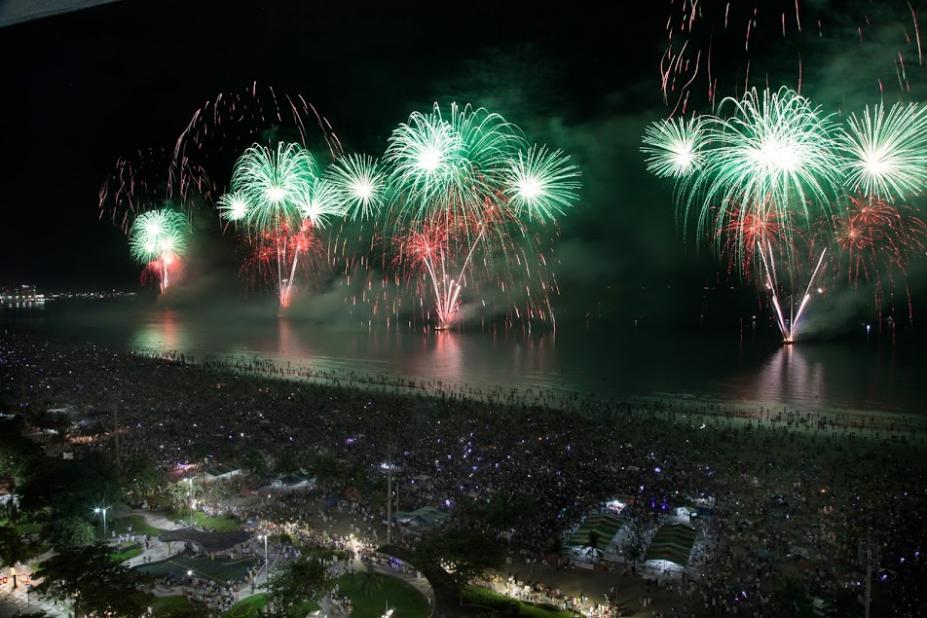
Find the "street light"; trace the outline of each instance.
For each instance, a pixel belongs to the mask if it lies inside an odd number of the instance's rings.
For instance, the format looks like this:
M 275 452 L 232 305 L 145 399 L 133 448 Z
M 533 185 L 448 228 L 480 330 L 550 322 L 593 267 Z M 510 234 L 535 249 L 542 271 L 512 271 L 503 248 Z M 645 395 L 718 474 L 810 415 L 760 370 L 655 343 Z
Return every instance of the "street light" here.
M 265 556 L 265 565 L 266 577 L 269 578 L 269 570 L 268 547 L 268 536 L 265 532 L 265 534 L 259 536 L 258 538 L 263 540 L 264 544 Z
M 107 530 L 106 519 L 106 514 L 108 510 L 112 508 L 110 505 L 106 507 L 95 507 L 93 510 L 94 514 L 102 514 L 103 532 L 103 537 L 106 541 Z
M 391 544 L 392 516 L 392 498 L 393 494 L 392 485 L 392 476 L 393 472 L 398 466 L 388 462 L 380 463 L 380 469 L 385 471 L 387 476 L 387 545 Z
M 190 512 L 190 525 L 193 526 L 193 477 L 188 477 L 184 480 L 189 484 L 188 493 L 188 504 Z
M 868 532 L 866 538 L 859 542 L 858 554 L 860 562 L 863 562 L 866 568 L 865 597 L 864 595 L 864 614 L 865 618 L 869 618 L 871 609 L 871 596 L 872 574 L 873 568 L 878 569 L 880 562 L 880 548 L 878 544 L 871 539 Z

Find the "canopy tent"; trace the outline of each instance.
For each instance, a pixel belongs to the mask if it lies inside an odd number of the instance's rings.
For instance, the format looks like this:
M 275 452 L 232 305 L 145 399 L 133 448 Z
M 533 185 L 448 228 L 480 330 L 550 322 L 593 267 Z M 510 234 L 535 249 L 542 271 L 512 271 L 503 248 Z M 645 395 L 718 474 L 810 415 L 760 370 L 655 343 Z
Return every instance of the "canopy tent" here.
M 607 513 L 601 513 L 586 518 L 581 525 L 566 541 L 565 545 L 569 547 L 593 547 L 601 552 L 606 548 L 624 525 L 623 521 L 614 515 Z
M 664 525 L 657 531 L 650 544 L 645 555 L 645 561 L 667 561 L 685 567 L 689 561 L 696 537 L 696 531 L 691 527 L 681 524 Z
M 433 507 L 422 507 L 413 511 L 405 512 L 401 511 L 394 514 L 395 520 L 400 523 L 421 526 L 430 526 L 439 524 L 449 517 L 448 514 Z

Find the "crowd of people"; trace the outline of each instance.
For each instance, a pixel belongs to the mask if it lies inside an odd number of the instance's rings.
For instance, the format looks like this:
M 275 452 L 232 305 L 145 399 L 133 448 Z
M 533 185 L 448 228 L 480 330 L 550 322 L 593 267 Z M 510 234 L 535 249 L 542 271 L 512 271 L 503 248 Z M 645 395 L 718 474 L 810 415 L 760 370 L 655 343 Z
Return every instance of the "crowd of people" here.
M 114 448 L 112 434 L 117 434 L 121 459 L 144 458 L 166 468 L 188 462 L 214 462 L 275 470 L 303 468 L 316 477 L 320 492 L 353 503 L 366 529 L 378 528 L 385 515 L 385 469 L 390 468 L 396 494 L 394 507 L 411 510 L 428 504 L 471 521 L 493 536 L 509 531 L 510 546 L 555 567 L 562 533 L 611 497 L 628 498 L 628 518 L 652 522 L 673 507 L 711 496 L 716 507 L 705 524 L 711 542 L 690 566 L 687 580 L 667 582 L 679 600 L 674 611 L 699 615 L 764 615 L 784 602 L 805 603 L 817 596 L 831 603 L 861 595 L 865 567 L 860 560 L 861 542 L 876 547 L 880 558 L 875 579 L 875 603 L 898 616 L 918 616 L 927 598 L 922 582 L 927 580 L 927 465 L 918 454 L 925 448 L 920 419 L 856 415 L 659 400 L 635 402 L 604 401 L 571 393 L 482 392 L 430 383 L 347 374 L 325 376 L 259 359 L 205 360 L 147 358 L 96 346 L 59 342 L 33 335 L 7 332 L 0 339 L 1 391 L 11 394 L 22 410 L 68 408 L 91 441 L 80 448 Z

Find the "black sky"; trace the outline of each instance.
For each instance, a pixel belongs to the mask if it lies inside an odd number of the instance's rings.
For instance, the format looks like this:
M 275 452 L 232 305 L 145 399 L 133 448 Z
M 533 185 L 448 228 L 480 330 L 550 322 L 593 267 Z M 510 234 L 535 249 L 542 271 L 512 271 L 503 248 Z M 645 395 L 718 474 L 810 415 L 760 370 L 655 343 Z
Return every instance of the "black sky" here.
M 0 250 L 0 285 L 32 281 L 47 289 L 130 288 L 138 286 L 138 268 L 129 260 L 122 232 L 97 217 L 97 193 L 117 158 L 144 147 L 170 148 L 196 108 L 218 93 L 242 88 L 255 81 L 304 95 L 328 116 L 347 148 L 377 152 L 394 124 L 434 100 L 466 100 L 492 106 L 539 138 L 570 150 L 583 166 L 585 187 L 582 205 L 563 222 L 563 286 L 574 285 L 581 312 L 633 290 L 676 288 L 684 291 L 664 293 L 655 304 L 688 312 L 700 302 L 702 285 L 721 276 L 716 260 L 683 244 L 671 204 L 671 188 L 646 176 L 637 147 L 643 125 L 668 113 L 660 93 L 658 68 L 664 44 L 668 2 L 561 3 L 516 5 L 512 3 L 432 3 L 407 8 L 385 3 L 373 9 L 355 3 L 168 1 L 125 1 L 0 29 L 0 206 L 3 210 Z M 806 48 L 777 37 L 778 19 L 774 13 L 752 43 L 753 69 L 754 84 L 776 74 L 791 85 L 801 56 L 806 88 L 840 107 L 856 96 L 844 85 L 860 65 L 824 46 L 832 41 L 806 27 Z M 714 72 L 722 77 L 723 94 L 735 94 L 745 66 L 742 34 L 712 31 Z M 829 10 L 826 34 L 841 46 L 840 28 L 850 33 L 868 14 L 851 15 L 827 0 L 810 0 L 802 5 Z M 871 93 L 873 81 L 860 81 L 860 89 Z
M 639 33 L 659 32 L 659 10 L 645 16 L 623 9 L 587 11 L 565 6 L 531 10 L 488 3 L 477 8 L 460 5 L 414 9 L 363 8 L 354 3 L 322 7 L 314 3 L 143 2 L 125 1 L 0 30 L 3 94 L 0 100 L 4 238 L 0 251 L 0 283 L 34 281 L 45 286 L 134 285 L 138 277 L 119 232 L 96 221 L 97 192 L 117 157 L 146 146 L 169 147 L 197 107 L 220 92 L 240 88 L 256 80 L 286 91 L 302 93 L 329 117 L 343 140 L 351 146 L 384 139 L 393 124 L 407 115 L 410 108 L 448 95 L 435 89 L 439 82 L 458 79 L 469 61 L 488 62 L 527 45 L 539 55 L 562 63 L 556 91 L 544 95 L 570 104 L 562 113 L 576 115 L 595 113 L 600 99 L 626 82 L 633 83 L 649 73 L 657 48 L 654 43 L 647 62 L 633 56 Z

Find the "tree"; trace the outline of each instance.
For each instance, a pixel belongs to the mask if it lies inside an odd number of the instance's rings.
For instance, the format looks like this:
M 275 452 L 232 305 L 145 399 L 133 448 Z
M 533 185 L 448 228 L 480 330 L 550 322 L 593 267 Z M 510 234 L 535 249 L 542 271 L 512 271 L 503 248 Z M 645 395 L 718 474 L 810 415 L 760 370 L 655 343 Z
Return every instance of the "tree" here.
M 51 526 L 51 539 L 56 547 L 67 547 L 88 545 L 94 542 L 96 538 L 96 534 L 93 526 L 85 520 L 79 517 L 68 517 L 54 520 Z
M 245 465 L 249 471 L 251 473 L 256 476 L 262 476 L 266 475 L 268 471 L 268 467 L 266 459 L 264 455 L 260 450 L 252 449 L 247 454 L 245 457 Z
M 159 468 L 150 460 L 142 459 L 133 459 L 126 465 L 125 476 L 125 485 L 126 493 L 139 501 L 147 497 L 155 495 L 161 487 L 166 486 L 169 482 L 169 475 L 163 470 Z
M 316 600 L 328 593 L 334 587 L 335 581 L 331 576 L 323 563 L 316 558 L 304 555 L 287 565 L 271 577 L 268 583 L 269 600 L 275 611 L 286 615 L 307 600 Z
M 423 541 L 416 552 L 418 560 L 425 563 L 452 565 L 451 576 L 460 589 L 473 579 L 501 565 L 504 559 L 504 551 L 496 541 L 477 530 L 466 528 L 457 528 L 440 531 Z
M 62 548 L 57 554 L 41 563 L 35 575 L 43 581 L 34 588 L 37 593 L 62 601 L 73 601 L 74 618 L 95 614 L 107 614 L 121 616 L 142 616 L 154 597 L 149 590 L 151 583 L 150 578 L 138 572 L 115 563 L 111 559 L 111 549 L 102 542 L 92 545 Z
M 103 504 L 113 504 L 122 497 L 114 466 L 98 454 L 92 453 L 80 459 L 71 461 L 48 459 L 31 474 L 27 480 L 17 491 L 22 508 L 27 511 L 36 511 L 47 507 L 52 509 L 52 515 L 56 518 L 87 515 L 93 507 Z
M 31 555 L 29 546 L 23 539 L 18 530 L 12 526 L 0 526 L 0 564 L 7 566 L 11 566 L 28 559 Z
M 43 458 L 42 447 L 22 435 L 24 424 L 21 418 L 17 418 L 0 422 L 0 476 L 12 476 L 17 483 L 21 483 L 25 478 Z
M 814 614 L 811 598 L 805 586 L 801 580 L 795 577 L 786 577 L 780 583 L 779 587 L 775 592 L 775 596 L 780 608 L 782 615 L 789 615 L 798 618 L 812 617 Z

